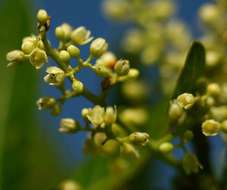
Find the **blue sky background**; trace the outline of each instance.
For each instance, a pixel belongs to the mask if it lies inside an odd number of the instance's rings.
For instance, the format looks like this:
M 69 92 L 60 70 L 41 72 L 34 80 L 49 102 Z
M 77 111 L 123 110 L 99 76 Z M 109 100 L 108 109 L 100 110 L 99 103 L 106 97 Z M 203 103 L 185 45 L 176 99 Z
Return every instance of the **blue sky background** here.
M 119 43 L 119 39 L 124 33 L 126 26 L 125 24 L 114 23 L 105 18 L 102 13 L 101 0 L 67 0 L 61 1 L 45 0 L 36 0 L 36 8 L 43 8 L 48 11 L 52 18 L 52 27 L 50 39 L 55 45 L 56 41 L 53 34 L 53 28 L 65 21 L 76 27 L 83 25 L 92 31 L 93 36 L 97 37 L 101 36 L 107 39 L 110 43 L 110 49 L 112 49 Z M 64 154 L 63 160 L 67 161 L 68 168 L 69 167 L 76 164 L 82 157 L 82 147 L 84 134 L 80 135 L 71 136 L 59 134 L 57 130 L 58 128 L 58 123 L 60 118 L 53 118 L 44 113 L 39 114 L 44 118 L 43 131 L 48 134 L 51 131 L 52 136 L 57 140 L 61 147 L 58 151 Z M 209 2 L 208 0 L 177 0 L 178 8 L 178 16 L 188 24 L 197 38 L 201 32 L 197 18 L 197 13 L 198 9 L 202 3 Z M 65 117 L 75 117 L 79 115 L 80 111 L 83 107 L 90 106 L 90 104 L 80 97 L 79 99 L 71 101 L 65 105 L 63 115 Z M 92 73 L 81 73 L 81 80 L 86 82 L 91 90 L 98 92 L 98 81 Z M 41 87 L 42 91 L 41 95 L 57 94 L 58 93 L 46 85 Z M 87 53 L 85 49 L 84 54 Z M 44 69 L 42 75 L 44 74 Z

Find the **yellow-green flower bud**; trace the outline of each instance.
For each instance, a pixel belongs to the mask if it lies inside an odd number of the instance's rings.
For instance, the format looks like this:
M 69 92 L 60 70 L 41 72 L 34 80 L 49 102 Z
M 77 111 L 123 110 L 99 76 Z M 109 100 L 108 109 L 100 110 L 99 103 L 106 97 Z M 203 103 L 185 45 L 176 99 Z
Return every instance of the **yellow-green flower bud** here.
M 128 156 L 132 156 L 138 158 L 140 157 L 139 153 L 133 145 L 128 143 L 123 143 L 123 145 L 121 147 L 121 153 L 124 155 Z
M 223 55 L 219 52 L 217 51 L 213 51 L 209 50 L 211 51 L 207 51 L 206 56 L 206 65 L 210 67 L 213 67 L 220 63 L 222 56 Z
M 166 142 L 162 143 L 161 143 L 159 147 L 159 151 L 163 153 L 163 154 L 167 154 L 173 151 L 174 147 L 172 143 Z
M 183 158 L 182 163 L 184 171 L 185 169 L 186 174 L 196 173 L 200 172 L 198 171 L 203 168 L 198 159 L 199 158 L 195 157 L 197 156 L 191 153 L 186 153 Z
M 123 76 L 121 75 L 126 75 L 128 74 L 130 69 L 130 65 L 128 60 L 120 59 L 122 60 L 118 60 L 115 65 L 114 68 L 115 71 L 118 75 Z
M 135 132 L 131 134 L 130 133 L 129 138 L 128 136 L 130 142 L 135 144 L 139 144 L 145 146 L 149 141 L 149 135 L 148 133 L 140 132 Z
M 95 39 L 91 44 L 90 47 L 90 51 L 91 55 L 96 56 L 94 57 L 98 57 L 100 56 L 106 52 L 108 48 L 108 44 L 105 39 L 101 38 L 99 38 Z
M 81 112 L 82 117 L 86 118 L 89 112 L 89 109 L 85 108 L 83 108 Z
M 195 96 L 194 98 L 193 94 L 188 93 L 184 93 L 182 94 L 177 97 L 177 101 L 179 105 L 183 107 L 183 108 L 187 110 L 189 109 L 194 105 L 195 101 Z
M 68 51 L 64 50 L 61 50 L 59 53 L 59 59 L 60 57 L 61 61 L 66 62 L 70 61 L 71 57 Z
M 76 182 L 71 180 L 67 180 L 67 181 L 62 182 L 59 187 L 59 190 L 82 190 L 81 186 Z
M 25 58 L 25 56 L 23 52 L 19 50 L 12 50 L 14 51 L 9 51 L 11 52 L 7 53 L 6 57 L 7 61 L 12 63 L 16 62 L 20 62 L 24 60 Z
M 73 45 L 70 45 L 67 49 L 67 50 L 71 57 L 79 57 L 80 55 L 80 49 L 77 47 Z
M 53 66 L 52 67 L 48 67 L 46 71 L 48 74 L 44 77 L 44 81 L 50 84 L 51 85 L 58 85 L 62 84 L 63 80 L 64 82 L 65 75 L 64 71 L 61 69 L 57 67 Z
M 214 107 L 214 106 L 210 108 L 210 114 L 213 119 L 217 121 L 222 121 L 226 119 L 227 119 L 227 106 L 223 105 L 223 106 Z
M 61 41 L 66 41 L 70 40 L 71 35 L 72 31 L 72 27 L 68 24 L 67 23 L 63 23 L 63 24 L 57 27 L 56 26 L 55 33 L 56 37 Z
M 130 69 L 128 73 L 128 77 L 133 79 L 138 77 L 139 75 L 139 70 L 133 68 L 131 69 Z
M 64 133 L 74 133 L 79 129 L 78 122 L 73 119 L 69 118 L 63 118 L 65 119 L 61 119 L 60 124 L 59 132 Z
M 211 119 L 204 121 L 202 124 L 202 133 L 206 136 L 213 136 L 217 135 L 220 130 L 221 125 L 220 124 L 220 123 L 212 119 Z
M 120 116 L 120 119 L 125 125 L 130 126 L 139 126 L 143 125 L 147 122 L 148 118 L 148 114 L 146 110 L 144 109 L 136 108 L 138 109 L 126 109 L 122 112 L 121 112 L 119 116 Z
M 21 48 L 22 50 L 25 54 L 29 54 L 35 49 L 35 45 L 32 41 L 28 40 L 29 41 L 24 41 L 22 44 Z
M 43 97 L 39 99 L 38 98 L 37 105 L 39 110 L 46 109 L 47 108 L 51 108 L 56 104 L 56 100 L 52 97 Z
M 107 154 L 112 155 L 118 153 L 119 153 L 119 149 L 120 147 L 119 143 L 115 140 L 114 139 L 110 139 L 109 141 L 108 139 L 102 147 L 103 152 Z
M 60 104 L 56 103 L 56 105 L 55 103 L 51 109 L 53 109 L 51 111 L 51 115 L 54 116 L 58 116 L 61 112 L 62 110 Z
M 74 80 L 72 84 L 72 89 L 78 94 L 82 93 L 84 89 L 84 86 L 82 82 L 78 80 Z
M 102 146 L 103 144 L 106 140 L 107 139 L 107 135 L 103 132 L 97 132 L 97 134 L 96 132 L 94 136 L 93 139 L 94 137 L 94 142 L 96 146 Z
M 213 25 L 214 24 L 219 20 L 220 16 L 221 15 L 219 9 L 218 11 L 218 7 L 214 4 L 205 4 L 205 6 L 204 4 L 200 10 L 200 17 L 204 23 Z
M 221 93 L 221 89 L 219 85 L 220 84 L 214 83 L 210 83 L 207 87 L 207 94 L 213 96 L 219 96 Z
M 117 60 L 115 55 L 114 54 L 110 52 L 108 52 L 104 53 L 98 60 L 97 58 L 96 64 L 105 66 L 106 67 L 110 69 L 113 69 L 115 64 Z
M 86 27 L 80 26 L 82 27 L 79 27 L 72 31 L 71 38 L 72 42 L 76 45 L 82 45 L 87 43 L 91 41 L 92 38 L 90 37 L 91 33 L 90 31 L 85 28 Z
M 48 59 L 47 55 L 45 51 L 38 48 L 35 48 L 32 52 L 29 58 L 31 64 L 37 69 L 41 68 L 45 62 L 46 64 L 48 60 Z
M 176 102 L 172 102 L 174 103 L 171 103 L 169 110 L 169 118 L 174 121 L 178 120 L 184 113 L 184 112 L 183 108 Z
M 117 118 L 117 111 L 116 107 L 112 108 L 114 107 L 107 107 L 105 112 L 104 121 L 106 125 L 107 123 L 107 125 L 115 123 Z
M 47 12 L 45 11 L 47 10 L 41 9 L 40 9 L 37 14 L 37 19 L 39 23 L 44 24 L 50 19 L 50 18 Z
M 225 133 L 227 133 L 227 120 L 224 120 L 221 124 L 221 130 Z

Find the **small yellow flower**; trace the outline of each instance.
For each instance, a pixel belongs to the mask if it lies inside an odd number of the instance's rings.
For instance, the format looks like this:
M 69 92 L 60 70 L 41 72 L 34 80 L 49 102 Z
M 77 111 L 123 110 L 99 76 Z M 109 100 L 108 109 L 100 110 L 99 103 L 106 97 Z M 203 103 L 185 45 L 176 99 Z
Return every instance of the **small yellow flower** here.
M 217 135 L 220 130 L 221 125 L 220 124 L 220 123 L 212 119 L 208 120 L 207 120 L 202 123 L 202 131 L 205 136 L 213 136 Z
M 70 118 L 63 118 L 65 119 L 61 119 L 60 125 L 59 132 L 64 133 L 73 133 L 77 131 L 78 129 L 78 124 L 74 119 Z
M 122 60 L 118 60 L 115 65 L 114 68 L 115 71 L 118 75 L 123 76 L 121 75 L 126 75 L 128 74 L 130 69 L 130 65 L 128 60 L 120 59 Z
M 184 93 L 182 94 L 177 97 L 177 101 L 179 105 L 183 107 L 183 108 L 187 110 L 188 109 L 189 109 L 194 105 L 195 101 L 195 96 L 194 98 L 193 94 L 188 93 Z
M 149 142 L 149 135 L 148 133 L 140 132 L 135 132 L 129 135 L 129 139 L 131 143 L 139 144 L 144 146 L 145 145 Z
M 51 85 L 57 85 L 55 86 L 62 84 L 62 83 L 64 80 L 65 75 L 64 71 L 57 67 L 53 66 L 52 67 L 48 67 L 46 71 L 48 74 L 44 77 L 44 81 L 50 84 Z
M 63 24 L 57 27 L 56 26 L 55 33 L 56 37 L 61 41 L 65 41 L 64 42 L 71 40 L 70 39 L 72 31 L 72 27 L 68 24 L 67 23 L 63 23 Z
M 72 31 L 71 35 L 71 39 L 74 44 L 77 45 L 83 45 L 90 42 L 92 40 L 91 36 L 90 38 L 91 32 L 84 27 L 82 26 L 80 27 L 79 27 Z
M 109 125 L 107 124 L 112 124 L 116 122 L 117 116 L 117 111 L 116 107 L 112 108 L 114 107 L 107 107 L 105 113 L 104 119 L 105 123 L 105 124 Z
M 7 61 L 11 62 L 12 63 L 16 62 L 20 62 L 24 60 L 25 58 L 25 56 L 23 52 L 19 50 L 12 50 L 14 51 L 10 51 L 6 56 Z
M 40 69 L 43 65 L 45 63 L 47 63 L 48 59 L 47 55 L 45 51 L 38 48 L 35 48 L 32 52 L 29 58 L 30 62 L 36 69 Z
M 103 126 L 104 122 L 105 111 L 104 108 L 98 105 L 97 105 L 92 109 L 90 109 L 88 114 L 87 115 L 88 120 L 91 122 L 94 127 L 96 127 Z
M 90 52 L 93 56 L 98 57 L 102 55 L 106 52 L 108 48 L 108 44 L 105 39 L 101 38 L 98 38 L 96 39 L 91 43 L 90 48 Z

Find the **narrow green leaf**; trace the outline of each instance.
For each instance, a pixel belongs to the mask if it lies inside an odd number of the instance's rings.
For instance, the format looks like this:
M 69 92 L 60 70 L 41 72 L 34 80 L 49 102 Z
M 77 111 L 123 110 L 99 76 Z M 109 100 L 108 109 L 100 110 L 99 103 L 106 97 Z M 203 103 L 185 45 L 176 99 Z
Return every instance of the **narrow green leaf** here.
M 204 76 L 205 66 L 205 50 L 202 44 L 198 42 L 194 42 L 189 52 L 183 69 L 178 80 L 175 90 L 172 97 L 174 98 L 178 96 L 180 94 L 186 92 L 190 93 L 194 93 L 196 91 L 198 79 L 202 78 Z
M 34 190 L 47 189 L 51 186 L 54 186 L 59 175 L 53 151 L 51 153 L 47 142 L 47 137 L 41 135 L 35 115 L 35 106 L 37 87 L 37 75 L 34 69 L 28 64 L 23 64 L 10 68 L 6 68 L 7 63 L 5 59 L 7 52 L 14 49 L 20 48 L 22 38 L 31 34 L 32 22 L 30 0 L 6 0 L 1 1 L 0 14 L 0 21 L 1 25 L 0 36 L 0 87 L 1 91 L 0 98 L 0 189 Z

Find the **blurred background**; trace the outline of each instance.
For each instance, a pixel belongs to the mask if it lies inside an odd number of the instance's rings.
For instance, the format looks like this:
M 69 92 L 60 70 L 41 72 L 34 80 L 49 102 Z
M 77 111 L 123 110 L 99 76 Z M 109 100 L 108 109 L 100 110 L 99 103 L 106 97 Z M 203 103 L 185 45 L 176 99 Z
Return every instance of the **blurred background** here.
M 28 65 L 23 65 L 8 69 L 6 67 L 5 55 L 10 50 L 19 48 L 22 37 L 29 35 L 35 31 L 35 13 L 40 8 L 46 9 L 52 18 L 52 27 L 49 33 L 49 39 L 56 45 L 56 40 L 53 34 L 55 27 L 66 21 L 75 27 L 83 25 L 92 31 L 93 36 L 106 38 L 110 45 L 111 50 L 118 50 L 121 39 L 126 29 L 130 27 L 130 23 L 122 24 L 112 22 L 105 17 L 102 11 L 102 1 L 98 0 L 68 0 L 64 1 L 38 0 L 0 0 L 0 21 L 1 25 L 0 36 L 0 139 L 0 189 L 5 190 L 33 190 L 50 189 L 63 179 L 71 177 L 76 169 L 80 164 L 85 159 L 82 152 L 82 147 L 84 140 L 83 135 L 76 135 L 70 136 L 61 134 L 57 131 L 58 127 L 59 118 L 54 118 L 45 112 L 38 112 L 35 103 L 38 97 L 57 93 L 53 88 L 49 87 L 42 82 L 42 77 L 44 76 L 45 68 L 38 72 Z M 198 0 L 194 1 L 186 0 L 177 0 L 178 16 L 185 21 L 194 34 L 194 38 L 199 37 L 201 30 L 197 18 L 197 12 L 200 5 L 209 0 Z M 81 98 L 69 103 L 64 106 L 62 117 L 75 117 L 79 116 L 81 108 L 90 106 L 90 103 Z M 91 73 L 82 73 L 80 77 L 88 86 L 93 92 L 97 92 L 99 80 Z M 168 176 L 172 176 L 172 172 L 170 168 L 160 165 L 160 171 L 156 174 L 157 180 L 163 173 L 161 170 L 165 170 L 166 179 L 162 184 L 162 189 L 168 189 Z M 86 56 L 86 49 L 82 53 Z

